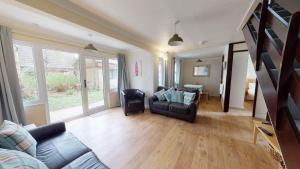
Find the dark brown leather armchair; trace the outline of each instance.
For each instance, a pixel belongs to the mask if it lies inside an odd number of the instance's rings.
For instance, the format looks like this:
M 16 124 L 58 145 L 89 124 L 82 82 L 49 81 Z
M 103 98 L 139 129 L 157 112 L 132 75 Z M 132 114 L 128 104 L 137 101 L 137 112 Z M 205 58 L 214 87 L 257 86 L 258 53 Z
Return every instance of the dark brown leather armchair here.
M 144 92 L 138 89 L 126 89 L 122 91 L 121 90 L 122 100 L 122 107 L 125 115 L 127 116 L 128 113 L 136 112 L 140 111 L 144 112 L 145 108 L 144 104 L 145 94 Z

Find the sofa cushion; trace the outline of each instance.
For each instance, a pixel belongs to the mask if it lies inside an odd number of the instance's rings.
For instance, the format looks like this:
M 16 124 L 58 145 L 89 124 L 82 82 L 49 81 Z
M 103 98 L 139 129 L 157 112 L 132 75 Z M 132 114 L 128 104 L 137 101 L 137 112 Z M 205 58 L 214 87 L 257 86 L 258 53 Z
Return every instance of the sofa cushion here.
M 5 120 L 4 121 L 0 128 L 0 147 L 7 149 L 13 150 L 17 150 L 25 152 L 34 157 L 36 156 L 36 147 L 37 143 L 35 139 L 31 136 L 27 130 L 15 123 Z
M 136 107 L 140 107 L 142 104 L 142 100 L 136 99 L 132 100 L 129 100 L 128 102 L 128 106 L 129 108 L 134 107 L 132 108 Z
M 48 169 L 48 167 L 43 163 L 37 159 L 28 154 L 27 153 L 15 150 L 1 149 L 0 147 L 0 168 L 3 169 Z
M 170 102 L 171 102 L 171 97 L 173 92 L 175 92 L 175 89 L 173 88 L 172 88 L 168 89 L 168 90 L 163 93 L 165 94 L 163 94 L 167 101 Z
M 196 96 L 196 94 L 195 93 L 185 92 L 184 93 L 184 104 L 187 105 L 192 104 L 190 103 L 194 102 L 194 100 Z
M 169 105 L 170 103 L 166 101 L 157 101 L 153 102 L 153 108 L 164 110 L 169 110 Z
M 173 91 L 171 95 L 171 102 L 182 103 L 184 102 L 184 92 L 182 91 Z
M 93 152 L 89 152 L 79 157 L 73 161 L 69 164 L 62 168 L 63 169 L 110 169 L 102 163 L 100 161 L 95 155 Z
M 189 106 L 181 103 L 171 103 L 169 106 L 169 110 L 172 112 L 181 114 L 185 114 L 189 112 Z
M 157 97 L 159 101 L 163 101 L 166 100 L 165 96 L 163 95 L 165 92 L 165 91 L 163 88 L 162 90 L 155 92 L 154 95 L 155 96 Z
M 64 133 L 41 142 L 37 145 L 37 158 L 43 162 L 51 169 L 56 169 L 61 168 L 80 156 L 90 151 L 90 149 L 83 144 L 74 136 L 70 133 L 68 132 L 64 132 Z

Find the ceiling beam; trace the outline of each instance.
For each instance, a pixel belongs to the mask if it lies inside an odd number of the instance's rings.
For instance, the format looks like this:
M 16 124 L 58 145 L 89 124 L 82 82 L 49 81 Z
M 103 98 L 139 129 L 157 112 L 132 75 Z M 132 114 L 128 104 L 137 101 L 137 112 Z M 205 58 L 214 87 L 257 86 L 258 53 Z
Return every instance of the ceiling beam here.
M 138 47 L 151 52 L 157 53 L 159 51 L 154 46 L 154 45 L 147 40 L 141 37 L 138 37 L 132 33 L 128 31 L 122 29 L 106 20 L 100 18 L 96 16 L 84 9 L 68 1 L 46 0 L 15 0 L 18 2 L 30 7 L 51 15 L 73 23 L 80 26 L 87 28 L 102 34 L 113 38 L 127 43 Z

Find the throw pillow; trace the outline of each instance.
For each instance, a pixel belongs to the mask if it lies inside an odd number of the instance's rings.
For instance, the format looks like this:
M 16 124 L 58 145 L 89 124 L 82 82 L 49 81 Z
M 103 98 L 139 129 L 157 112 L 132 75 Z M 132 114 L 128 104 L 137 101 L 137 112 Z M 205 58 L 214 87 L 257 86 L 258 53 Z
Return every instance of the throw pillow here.
M 189 105 L 190 104 L 194 101 L 196 94 L 194 93 L 188 92 L 184 92 L 184 104 Z
M 163 89 L 159 91 L 154 93 L 154 95 L 159 99 L 157 100 L 162 101 L 166 100 L 165 96 L 163 95 L 165 92 L 165 90 Z
M 175 89 L 173 88 L 172 88 L 168 89 L 168 90 L 163 93 L 165 94 L 163 94 L 168 102 L 171 102 L 171 96 L 173 91 L 174 93 Z
M 171 102 L 182 103 L 184 102 L 184 92 L 182 91 L 173 91 L 171 97 Z
M 0 147 L 7 149 L 13 150 L 17 150 L 25 152 L 33 156 L 34 158 L 36 155 L 36 148 L 37 144 L 36 140 L 32 137 L 28 131 L 22 127 L 12 122 L 5 120 L 1 126 L 0 129 Z
M 0 149 L 0 168 L 11 169 L 33 169 L 48 169 L 48 167 L 43 163 L 37 159 L 23 152 L 14 150 Z

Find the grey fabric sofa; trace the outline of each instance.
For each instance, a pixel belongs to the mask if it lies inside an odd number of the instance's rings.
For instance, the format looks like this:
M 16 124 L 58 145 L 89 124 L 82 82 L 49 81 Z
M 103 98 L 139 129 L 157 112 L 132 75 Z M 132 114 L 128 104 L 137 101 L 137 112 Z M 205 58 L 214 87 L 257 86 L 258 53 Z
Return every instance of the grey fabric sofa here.
M 61 123 L 56 123 L 36 128 L 29 131 L 29 132 L 36 140 L 38 142 L 37 147 L 37 158 L 41 161 L 46 164 L 49 169 L 61 169 L 59 168 L 68 169 L 110 169 L 102 163 L 92 151 L 92 150 L 82 143 L 71 133 L 66 131 L 65 125 L 62 121 Z
M 150 97 L 149 100 L 149 107 L 151 112 L 154 113 L 161 114 L 167 116 L 172 117 L 190 122 L 194 122 L 197 112 L 199 101 L 199 91 L 196 89 L 192 89 L 184 88 L 179 90 L 196 93 L 196 96 L 194 100 L 190 105 L 186 105 L 182 103 L 176 103 L 164 101 L 159 101 L 157 97 L 155 96 Z M 169 88 L 162 87 L 158 87 L 157 91 L 159 91 L 163 89 L 167 90 Z

